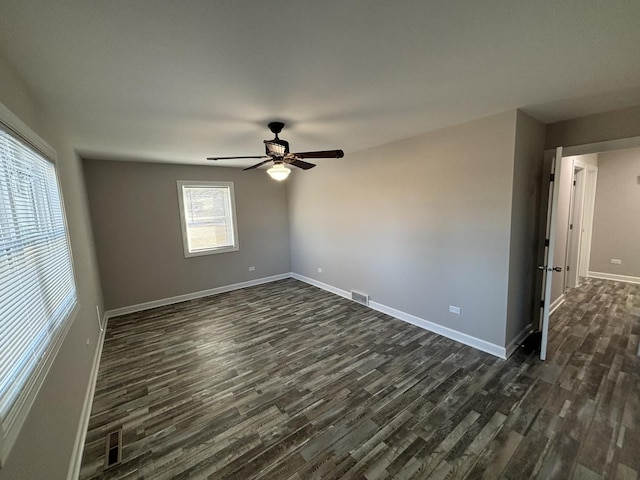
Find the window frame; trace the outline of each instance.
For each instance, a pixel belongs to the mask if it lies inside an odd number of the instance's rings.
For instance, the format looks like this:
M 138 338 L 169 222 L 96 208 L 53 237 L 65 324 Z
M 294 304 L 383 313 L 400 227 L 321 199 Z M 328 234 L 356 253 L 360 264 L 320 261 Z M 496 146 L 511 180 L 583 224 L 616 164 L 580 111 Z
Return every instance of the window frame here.
M 59 324 L 50 337 L 44 351 L 29 374 L 28 379 L 21 389 L 15 401 L 9 409 L 5 417 L 0 416 L 0 469 L 4 465 L 12 447 L 17 439 L 32 406 L 69 331 L 77 316 L 79 308 L 78 287 L 66 213 L 63 192 L 61 187 L 57 157 L 55 150 L 50 146 L 27 125 L 5 106 L 0 102 L 0 126 L 14 138 L 25 144 L 53 166 L 55 178 L 55 182 L 59 197 L 64 233 L 71 269 L 71 277 L 75 293 L 73 305 L 66 316 Z
M 235 199 L 234 186 L 233 182 L 219 181 L 206 181 L 200 180 L 194 181 L 178 180 L 177 184 L 178 202 L 181 226 L 181 230 L 183 245 L 183 251 L 185 258 L 239 251 L 239 245 L 237 223 L 237 213 Z M 184 187 L 195 187 L 224 188 L 228 189 L 229 195 L 230 214 L 233 234 L 233 244 L 231 245 L 190 251 L 184 199 Z

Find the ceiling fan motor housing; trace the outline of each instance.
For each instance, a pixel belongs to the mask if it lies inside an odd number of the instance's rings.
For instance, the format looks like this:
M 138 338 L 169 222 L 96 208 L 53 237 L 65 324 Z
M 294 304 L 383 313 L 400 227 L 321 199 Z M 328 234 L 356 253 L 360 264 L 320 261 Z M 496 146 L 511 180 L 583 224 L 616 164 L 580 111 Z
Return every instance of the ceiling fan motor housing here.
M 264 140 L 266 154 L 270 156 L 281 157 L 289 153 L 289 144 L 287 141 L 279 139 L 276 135 L 276 138 L 272 140 Z
M 279 139 L 278 134 L 281 132 L 285 125 L 283 122 L 279 122 L 275 121 L 268 124 L 268 128 L 275 134 L 275 138 L 272 140 L 264 140 L 266 154 L 273 157 L 281 157 L 289 153 L 289 144 L 287 141 Z

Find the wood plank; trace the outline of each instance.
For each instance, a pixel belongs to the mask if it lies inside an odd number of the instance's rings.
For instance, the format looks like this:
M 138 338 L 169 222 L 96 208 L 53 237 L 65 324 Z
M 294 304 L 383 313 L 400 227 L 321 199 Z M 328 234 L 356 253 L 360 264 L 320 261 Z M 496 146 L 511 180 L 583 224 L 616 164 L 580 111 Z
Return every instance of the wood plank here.
M 640 369 L 636 354 L 640 332 L 640 286 L 586 278 L 579 289 L 567 293 L 565 302 L 552 316 L 547 363 L 520 349 L 506 362 L 290 278 L 286 280 L 118 317 L 109 321 L 85 446 L 80 479 L 163 479 L 202 478 L 307 480 L 315 478 L 374 479 L 423 479 L 427 478 L 506 479 L 537 478 L 638 480 L 640 461 Z M 123 427 L 123 463 L 103 472 L 105 434 Z

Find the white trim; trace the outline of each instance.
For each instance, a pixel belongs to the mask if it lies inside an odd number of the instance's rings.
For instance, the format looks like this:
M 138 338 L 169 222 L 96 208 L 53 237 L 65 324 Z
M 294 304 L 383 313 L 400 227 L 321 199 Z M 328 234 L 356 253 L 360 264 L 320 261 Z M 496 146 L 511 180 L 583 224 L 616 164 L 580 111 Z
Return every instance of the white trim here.
M 563 154 L 566 156 L 573 156 L 594 153 L 601 153 L 610 151 L 630 149 L 640 147 L 640 136 L 634 136 L 636 137 L 631 137 L 613 140 L 587 144 L 565 147 Z
M 593 165 L 588 165 L 587 168 L 585 182 L 585 195 L 583 215 L 583 237 L 580 252 L 581 258 L 579 262 L 579 276 L 588 276 L 589 265 L 590 261 L 592 237 L 595 206 L 595 198 L 597 185 L 598 167 Z
M 623 282 L 635 284 L 640 284 L 640 277 L 622 275 L 600 272 L 588 271 L 588 277 Z
M 506 349 L 506 358 L 509 358 L 517 349 L 528 336 L 532 333 L 533 329 L 530 324 L 525 326 L 525 327 L 509 344 Z
M 408 313 L 402 311 L 370 300 L 369 308 L 389 315 L 398 319 L 464 344 L 493 355 L 503 359 L 507 359 L 507 353 L 505 348 L 500 346 L 444 326 L 429 321 Z M 291 277 L 330 292 L 348 299 L 351 299 L 350 293 L 344 290 L 292 272 Z
M 215 181 L 203 181 L 197 180 L 193 181 L 177 180 L 177 191 L 183 243 L 183 250 L 185 258 L 238 251 L 239 247 L 236 207 L 233 182 Z M 233 240 L 232 244 L 192 251 L 189 245 L 189 239 L 184 198 L 184 188 L 203 187 L 214 189 L 228 189 L 229 195 L 229 203 L 230 211 L 229 215 L 231 222 Z
M 317 287 L 330 292 L 347 299 L 351 300 L 351 296 L 350 292 L 338 288 L 330 285 L 308 277 L 295 273 L 291 273 L 291 277 L 295 279 L 303 282 Z
M 287 273 L 275 275 L 229 285 L 222 286 L 200 291 L 137 304 L 106 311 L 105 315 L 109 318 L 117 316 L 141 311 L 182 302 L 190 300 L 218 294 L 271 282 L 289 278 L 292 276 L 289 272 Z
M 451 329 L 399 310 L 374 302 L 370 302 L 369 306 L 373 309 L 392 316 L 406 322 L 459 342 L 503 359 L 507 358 L 505 348 L 500 346 L 455 330 Z
M 26 395 L 21 395 L 16 402 L 15 415 L 7 432 L 0 429 L 0 467 L 4 465 L 10 452 L 18 436 L 36 398 L 71 327 L 76 320 L 79 309 L 79 305 L 76 303 L 68 318 L 61 326 L 59 332 L 52 341 L 33 372 L 31 378 L 24 388 Z
M 50 160 L 56 163 L 57 158 L 55 150 L 12 112 L 0 102 L 0 122 L 3 124 L 21 139 L 29 144 Z
M 86 391 L 77 432 L 71 457 L 67 476 L 67 480 L 75 480 L 79 478 L 83 451 L 89 424 L 91 412 L 103 347 L 106 330 L 106 325 L 109 317 L 105 314 L 101 323 L 104 327 L 99 330 L 99 334 L 88 386 Z
M 549 315 L 550 315 L 556 311 L 564 302 L 565 300 L 565 296 L 563 292 L 554 302 L 552 302 L 549 308 Z
M 567 240 L 565 258 L 566 269 L 564 279 L 564 290 L 576 288 L 578 284 L 579 264 L 581 241 L 583 229 L 583 220 L 584 200 L 586 172 L 586 164 L 578 159 L 580 157 L 572 157 L 572 173 L 570 193 L 570 201 L 567 228 Z

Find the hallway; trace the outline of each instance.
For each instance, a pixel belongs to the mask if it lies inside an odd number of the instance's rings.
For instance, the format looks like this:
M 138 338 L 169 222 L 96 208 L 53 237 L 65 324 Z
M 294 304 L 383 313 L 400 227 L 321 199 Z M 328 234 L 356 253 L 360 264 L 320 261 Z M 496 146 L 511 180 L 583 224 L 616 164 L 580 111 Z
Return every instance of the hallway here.
M 637 356 L 640 327 L 640 285 L 584 277 L 579 288 L 566 293 L 566 301 L 551 315 L 548 362 L 534 364 L 529 374 L 544 381 L 538 400 L 544 405 L 538 416 L 548 417 L 544 433 L 548 438 L 537 478 L 569 478 L 574 462 L 573 479 L 637 479 L 640 471 L 640 360 Z

